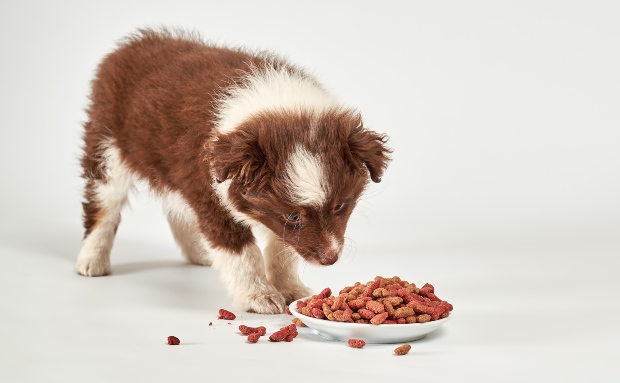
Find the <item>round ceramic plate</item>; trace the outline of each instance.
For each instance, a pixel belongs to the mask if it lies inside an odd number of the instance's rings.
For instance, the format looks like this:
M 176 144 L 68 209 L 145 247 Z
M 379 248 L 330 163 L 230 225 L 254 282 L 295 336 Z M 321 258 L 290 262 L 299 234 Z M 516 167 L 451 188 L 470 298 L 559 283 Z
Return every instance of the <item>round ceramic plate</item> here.
M 316 332 L 321 336 L 328 339 L 343 341 L 347 341 L 352 338 L 364 340 L 367 343 L 397 343 L 414 341 L 423 338 L 429 333 L 437 329 L 449 320 L 450 316 L 434 321 L 423 323 L 399 324 L 391 324 L 379 325 L 337 322 L 309 317 L 298 312 L 296 302 L 289 304 L 289 309 L 294 316 L 298 318 L 308 327 Z M 305 300 L 309 298 L 303 298 L 300 300 Z

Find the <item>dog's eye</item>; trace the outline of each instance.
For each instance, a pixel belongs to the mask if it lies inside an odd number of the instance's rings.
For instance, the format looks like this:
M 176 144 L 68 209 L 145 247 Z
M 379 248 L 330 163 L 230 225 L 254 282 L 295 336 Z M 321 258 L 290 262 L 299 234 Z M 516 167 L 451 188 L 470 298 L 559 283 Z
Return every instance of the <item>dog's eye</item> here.
M 334 207 L 334 212 L 339 212 L 343 208 L 345 204 L 342 202 L 338 204 Z
M 286 216 L 287 221 L 292 222 L 298 222 L 300 219 L 300 214 L 298 213 L 291 213 Z

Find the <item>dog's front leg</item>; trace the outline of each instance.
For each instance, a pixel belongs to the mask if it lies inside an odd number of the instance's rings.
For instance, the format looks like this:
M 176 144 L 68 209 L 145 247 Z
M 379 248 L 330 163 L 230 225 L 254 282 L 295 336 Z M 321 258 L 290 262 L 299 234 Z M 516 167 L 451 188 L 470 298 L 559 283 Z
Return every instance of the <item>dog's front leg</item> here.
M 300 281 L 298 270 L 298 264 L 301 258 L 293 249 L 285 245 L 270 232 L 267 236 L 267 243 L 265 249 L 264 256 L 267 276 L 269 281 L 284 295 L 287 304 L 304 297 L 310 296 L 313 292 Z
M 285 312 L 286 298 L 267 280 L 262 254 L 258 246 L 253 243 L 248 243 L 239 254 L 219 248 L 208 250 L 208 256 L 212 262 L 212 267 L 219 271 L 221 278 L 234 298 L 234 304 L 245 311 L 265 314 L 277 314 Z

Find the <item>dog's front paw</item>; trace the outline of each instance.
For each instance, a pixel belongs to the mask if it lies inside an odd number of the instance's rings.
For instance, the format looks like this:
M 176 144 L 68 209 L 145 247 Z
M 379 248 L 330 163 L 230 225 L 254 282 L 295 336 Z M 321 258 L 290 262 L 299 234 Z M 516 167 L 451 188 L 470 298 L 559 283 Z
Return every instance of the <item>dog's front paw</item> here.
M 245 311 L 262 314 L 279 314 L 284 313 L 286 306 L 286 302 L 285 297 L 274 289 L 261 289 L 242 296 L 238 296 L 235 303 Z
M 111 268 L 111 263 L 102 257 L 88 258 L 84 257 L 80 257 L 77 262 L 75 268 L 76 272 L 81 275 L 93 277 L 102 276 L 110 274 Z

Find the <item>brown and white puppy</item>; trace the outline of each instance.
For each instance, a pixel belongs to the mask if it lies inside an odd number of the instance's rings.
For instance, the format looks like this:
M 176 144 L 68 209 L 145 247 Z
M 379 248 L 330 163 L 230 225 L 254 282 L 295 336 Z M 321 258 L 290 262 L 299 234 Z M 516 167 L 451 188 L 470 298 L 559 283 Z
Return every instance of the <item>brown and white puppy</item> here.
M 175 239 L 190 263 L 211 266 L 218 270 L 237 306 L 244 310 L 260 313 L 283 313 L 286 304 L 311 293 L 297 276 L 297 261 L 300 257 L 313 264 L 328 265 L 335 263 L 342 252 L 347 221 L 369 179 L 379 182 L 389 160 L 390 149 L 385 146 L 387 137 L 364 128 L 358 112 L 342 105 L 312 77 L 277 56 L 209 45 L 188 34 L 143 30 L 124 41 L 101 62 L 92 85 L 92 93 L 84 135 L 83 176 L 86 180 L 84 210 L 85 236 L 76 267 L 78 274 L 98 277 L 110 273 L 110 251 L 128 193 L 136 180 L 144 180 L 163 200 L 164 209 Z M 255 235 L 258 230 L 266 233 L 267 243 L 263 252 L 257 245 Z

